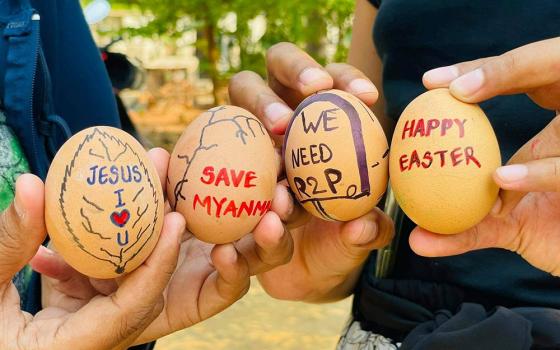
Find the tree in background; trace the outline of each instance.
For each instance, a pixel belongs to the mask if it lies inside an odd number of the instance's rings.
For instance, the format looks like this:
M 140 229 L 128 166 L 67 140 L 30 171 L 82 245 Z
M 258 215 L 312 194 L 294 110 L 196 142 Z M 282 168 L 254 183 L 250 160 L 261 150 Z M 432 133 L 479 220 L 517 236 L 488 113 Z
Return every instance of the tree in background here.
M 213 84 L 213 94 L 215 103 L 221 103 L 218 99 L 220 88 L 224 86 L 230 75 L 239 70 L 253 70 L 265 76 L 264 55 L 267 48 L 278 42 L 291 41 L 304 48 L 321 63 L 345 60 L 349 43 L 354 0 L 285 0 L 281 1 L 269 0 L 114 0 L 112 3 L 138 9 L 151 18 L 142 28 L 126 28 L 120 35 L 152 37 L 174 41 L 187 31 L 196 30 L 198 34 L 196 45 L 200 60 L 200 72 L 210 78 Z M 224 40 L 235 45 L 239 56 L 235 64 L 232 59 L 225 69 L 220 69 L 220 58 L 230 55 L 227 45 L 222 45 Z M 263 36 L 256 37 L 250 23 L 259 20 L 265 24 Z M 222 24 L 228 16 L 235 16 L 235 28 Z

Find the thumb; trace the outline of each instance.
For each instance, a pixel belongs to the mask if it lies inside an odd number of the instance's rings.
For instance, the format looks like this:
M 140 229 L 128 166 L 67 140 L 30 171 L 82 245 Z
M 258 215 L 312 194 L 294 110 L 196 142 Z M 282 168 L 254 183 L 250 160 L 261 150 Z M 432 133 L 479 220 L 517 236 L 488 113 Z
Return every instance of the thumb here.
M 533 89 L 555 83 L 559 78 L 557 71 L 557 61 L 560 56 L 560 39 L 555 38 L 534 43 L 518 48 L 499 56 L 483 61 L 482 65 L 453 81 L 450 85 L 450 89 L 453 94 L 466 102 L 478 102 L 486 100 L 497 95 L 529 92 Z
M 14 202 L 5 211 L 0 214 L 0 284 L 8 283 L 18 271 L 22 269 L 25 265 L 34 255 L 46 236 L 46 231 L 44 217 L 44 183 L 37 177 L 30 174 L 24 174 L 19 177 L 16 182 L 16 189 Z
M 340 238 L 342 243 L 343 255 L 350 259 L 342 259 L 340 261 L 342 265 L 348 264 L 347 269 L 350 270 L 361 264 L 369 255 L 372 250 L 381 248 L 387 245 L 393 237 L 394 229 L 392 220 L 379 209 L 377 208 L 358 219 L 342 224 Z M 346 260 L 346 264 L 342 262 Z M 344 266 L 339 266 L 344 269 Z

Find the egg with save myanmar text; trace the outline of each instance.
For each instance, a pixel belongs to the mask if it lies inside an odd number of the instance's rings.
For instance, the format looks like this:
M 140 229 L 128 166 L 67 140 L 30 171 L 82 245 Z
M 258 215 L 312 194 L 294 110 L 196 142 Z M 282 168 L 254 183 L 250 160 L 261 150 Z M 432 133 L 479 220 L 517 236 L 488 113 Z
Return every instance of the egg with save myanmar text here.
M 233 242 L 252 231 L 264 215 L 269 211 L 276 184 L 277 172 L 277 155 L 270 137 L 263 124 L 251 113 L 241 108 L 227 105 L 213 108 L 200 115 L 188 125 L 175 146 L 169 163 L 167 192 L 171 207 L 185 216 L 188 230 L 201 240 L 209 243 L 220 244 Z
M 493 129 L 486 115 L 478 105 L 465 103 L 454 98 L 447 89 L 435 89 L 420 95 L 407 106 L 398 121 L 392 138 L 390 161 L 390 173 L 392 189 L 401 208 L 416 224 L 430 231 L 443 234 L 459 233 L 476 225 L 489 213 L 497 198 L 499 189 L 493 180 L 493 173 L 501 164 L 501 156 L 499 146 Z

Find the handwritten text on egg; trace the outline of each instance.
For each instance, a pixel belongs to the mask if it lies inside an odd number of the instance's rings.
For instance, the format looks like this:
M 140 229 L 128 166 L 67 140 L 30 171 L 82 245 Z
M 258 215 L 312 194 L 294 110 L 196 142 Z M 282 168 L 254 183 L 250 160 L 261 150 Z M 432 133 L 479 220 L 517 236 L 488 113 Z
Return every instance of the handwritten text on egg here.
M 203 199 L 199 194 L 195 194 L 193 200 L 193 210 L 197 210 L 197 207 L 206 211 L 207 215 L 214 216 L 218 218 L 229 215 L 235 218 L 240 218 L 244 213 L 247 216 L 263 216 L 271 208 L 271 200 L 264 201 L 254 200 L 238 202 L 233 199 L 225 197 L 205 196 Z M 199 181 L 204 185 L 218 187 L 228 187 L 249 189 L 257 186 L 256 182 L 258 178 L 254 171 L 250 171 L 222 168 L 218 170 L 211 166 L 206 166 L 203 170 Z
M 466 166 L 473 165 L 481 168 L 479 160 L 475 157 L 473 147 L 469 146 L 465 147 L 457 147 L 453 149 L 429 150 L 420 155 L 417 150 L 413 150 L 410 155 L 404 154 L 399 157 L 400 172 L 411 171 L 414 167 L 426 169 L 439 164 L 440 167 L 451 166 L 456 167 L 463 162 Z M 440 119 L 415 119 L 407 120 L 402 130 L 401 140 L 409 138 L 441 136 L 442 137 L 448 136 L 462 138 L 465 136 L 465 126 L 467 119 L 446 118 Z

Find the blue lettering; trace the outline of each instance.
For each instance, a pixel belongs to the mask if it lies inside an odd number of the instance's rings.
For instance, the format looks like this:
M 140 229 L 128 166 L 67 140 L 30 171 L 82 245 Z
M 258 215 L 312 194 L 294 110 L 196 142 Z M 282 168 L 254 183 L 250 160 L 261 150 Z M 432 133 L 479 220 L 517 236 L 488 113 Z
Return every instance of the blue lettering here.
M 134 181 L 138 183 L 142 180 L 142 176 L 137 165 L 134 165 L 132 168 L 132 170 L 134 174 Z
M 124 246 L 128 244 L 129 240 L 129 236 L 128 231 L 125 231 L 125 240 L 123 243 L 121 237 L 121 232 L 118 232 L 117 237 L 117 241 L 120 246 Z
M 125 206 L 126 203 L 122 202 L 122 198 L 121 194 L 124 190 L 125 189 L 120 189 L 113 192 L 116 194 L 117 194 L 118 200 L 118 204 L 117 202 L 116 208 L 119 208 Z
M 121 177 L 123 182 L 126 183 L 130 183 L 132 179 L 130 168 L 130 166 L 126 166 L 126 167 L 121 166 Z M 127 174 L 125 177 L 125 169 L 127 170 L 126 173 Z
M 112 175 L 113 173 L 113 177 L 109 179 L 109 183 L 114 185 L 115 184 L 116 184 L 119 178 L 119 175 L 118 168 L 114 165 L 110 167 L 110 171 Z
M 107 168 L 108 167 L 104 166 L 99 169 L 99 182 L 100 184 L 104 184 L 107 183 L 107 173 L 106 175 L 105 171 Z
M 97 165 L 90 168 L 91 172 L 91 177 L 87 178 L 87 183 L 90 185 L 94 185 L 96 181 L 96 171 L 98 167 Z

